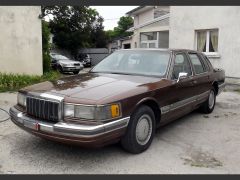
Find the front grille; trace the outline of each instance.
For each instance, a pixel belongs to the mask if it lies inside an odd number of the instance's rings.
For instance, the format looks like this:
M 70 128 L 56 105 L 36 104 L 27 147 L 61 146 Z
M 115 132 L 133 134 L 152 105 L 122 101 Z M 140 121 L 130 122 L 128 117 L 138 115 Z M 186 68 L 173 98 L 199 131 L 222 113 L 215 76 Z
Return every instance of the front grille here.
M 33 97 L 27 97 L 26 104 L 27 110 L 27 114 L 28 114 L 37 118 L 44 119 L 42 120 L 54 121 L 58 121 L 59 119 L 59 115 L 58 117 L 59 111 L 59 103 L 57 102 L 53 102 L 48 100 L 35 98 Z
M 80 66 L 80 64 L 78 63 L 74 63 L 75 66 Z

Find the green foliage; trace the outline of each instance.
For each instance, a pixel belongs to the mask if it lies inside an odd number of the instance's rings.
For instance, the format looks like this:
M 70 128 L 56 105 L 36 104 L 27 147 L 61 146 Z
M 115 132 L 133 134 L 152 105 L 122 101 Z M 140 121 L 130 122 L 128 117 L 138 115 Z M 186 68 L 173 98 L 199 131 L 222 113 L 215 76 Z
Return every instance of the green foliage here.
M 115 30 L 108 30 L 106 33 L 108 38 L 111 40 L 118 37 L 123 37 L 132 35 L 132 32 L 127 32 L 125 31 L 129 29 L 129 28 L 133 26 L 133 18 L 129 16 L 122 16 L 118 22 L 118 26 L 113 29 Z
M 40 76 L 34 75 L 35 76 L 28 75 L 10 74 L 0 73 L 0 92 L 11 91 L 16 91 L 26 86 L 45 81 L 49 80 L 49 81 L 58 79 L 60 76 L 59 72 L 51 71 L 50 72 L 46 72 L 44 75 Z
M 43 69 L 44 73 L 50 71 L 50 61 L 51 61 L 49 53 L 50 53 L 50 46 L 49 42 L 50 36 L 50 31 L 48 27 L 48 23 L 44 21 L 42 21 L 42 51 L 43 65 Z
M 104 31 L 103 32 L 104 27 L 102 25 L 103 19 L 95 9 L 92 9 L 86 6 L 51 6 L 47 7 L 42 7 L 42 13 L 44 17 L 47 14 L 53 14 L 53 19 L 49 22 L 49 26 L 51 31 L 54 35 L 53 42 L 58 48 L 67 50 L 73 54 L 71 55 L 76 55 L 80 48 L 97 47 L 105 47 L 107 42 Z

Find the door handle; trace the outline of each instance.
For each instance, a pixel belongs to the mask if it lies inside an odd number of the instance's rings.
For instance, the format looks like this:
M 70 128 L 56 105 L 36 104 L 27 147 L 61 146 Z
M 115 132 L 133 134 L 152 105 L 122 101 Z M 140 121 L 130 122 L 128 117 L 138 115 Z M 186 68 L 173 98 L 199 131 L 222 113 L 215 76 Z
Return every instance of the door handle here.
M 193 84 L 197 84 L 197 81 L 195 80 L 192 81 Z
M 191 82 L 191 86 L 193 86 L 197 84 L 197 81 L 196 80 L 192 80 Z

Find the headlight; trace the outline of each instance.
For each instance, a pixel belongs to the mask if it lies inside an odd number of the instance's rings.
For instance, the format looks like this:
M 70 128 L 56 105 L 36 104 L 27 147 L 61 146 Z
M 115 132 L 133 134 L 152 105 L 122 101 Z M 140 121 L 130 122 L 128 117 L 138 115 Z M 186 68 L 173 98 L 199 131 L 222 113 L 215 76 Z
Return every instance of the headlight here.
M 17 102 L 19 105 L 26 107 L 26 96 L 24 94 L 20 93 L 18 93 Z
M 108 120 L 120 117 L 121 115 L 121 113 L 120 104 L 116 103 L 117 104 L 103 105 L 99 106 L 85 105 L 81 105 L 65 104 L 64 107 L 64 116 L 67 117 L 74 117 L 82 119 L 97 120 Z
M 63 67 L 68 66 L 68 64 L 62 63 L 60 62 L 59 64 Z

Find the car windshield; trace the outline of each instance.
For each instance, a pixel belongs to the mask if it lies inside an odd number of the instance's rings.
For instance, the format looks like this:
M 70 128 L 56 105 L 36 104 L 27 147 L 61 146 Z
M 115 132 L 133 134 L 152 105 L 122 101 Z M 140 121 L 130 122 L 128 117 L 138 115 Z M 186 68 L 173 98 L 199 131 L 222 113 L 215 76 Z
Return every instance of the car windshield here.
M 164 76 L 166 73 L 169 62 L 170 57 L 170 53 L 168 51 L 148 50 L 121 50 L 115 52 L 104 59 L 94 67 L 91 71 L 91 72 L 96 73 L 103 73 L 124 74 L 140 75 L 159 76 Z
M 57 59 L 64 60 L 68 60 L 68 58 L 62 55 L 56 54 L 52 54 L 53 57 Z

